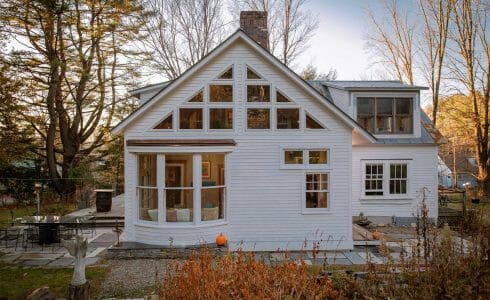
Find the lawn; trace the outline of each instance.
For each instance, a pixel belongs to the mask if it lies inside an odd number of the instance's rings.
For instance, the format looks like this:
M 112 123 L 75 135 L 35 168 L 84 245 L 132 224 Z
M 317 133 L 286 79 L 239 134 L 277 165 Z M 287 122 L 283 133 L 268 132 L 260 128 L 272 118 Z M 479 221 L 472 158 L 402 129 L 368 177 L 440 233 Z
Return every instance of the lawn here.
M 65 298 L 67 288 L 70 282 L 73 272 L 73 268 L 24 268 L 13 266 L 3 265 L 0 265 L 0 299 L 15 299 L 24 293 L 41 287 L 48 286 L 56 299 Z M 86 268 L 86 276 L 91 285 L 90 289 L 92 297 L 95 298 L 100 292 L 101 286 L 108 271 L 107 267 L 94 266 Z

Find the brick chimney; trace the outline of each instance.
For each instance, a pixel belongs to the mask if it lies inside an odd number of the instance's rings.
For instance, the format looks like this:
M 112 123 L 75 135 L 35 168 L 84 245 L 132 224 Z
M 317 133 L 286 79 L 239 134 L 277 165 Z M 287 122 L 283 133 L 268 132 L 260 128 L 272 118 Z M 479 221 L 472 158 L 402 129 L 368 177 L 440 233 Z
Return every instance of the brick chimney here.
M 258 43 L 269 51 L 269 45 L 267 23 L 267 11 L 240 11 L 240 28 L 248 35 Z

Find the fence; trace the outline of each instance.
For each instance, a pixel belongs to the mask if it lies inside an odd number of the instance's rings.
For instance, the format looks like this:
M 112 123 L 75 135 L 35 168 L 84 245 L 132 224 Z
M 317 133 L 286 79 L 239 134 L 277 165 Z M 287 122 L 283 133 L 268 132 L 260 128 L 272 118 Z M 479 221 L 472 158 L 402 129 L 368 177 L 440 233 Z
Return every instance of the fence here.
M 89 207 L 95 200 L 95 196 L 93 190 L 99 188 L 109 188 L 115 191 L 114 196 L 122 193 L 124 188 L 122 183 L 105 184 L 100 182 L 93 178 L 65 178 L 60 181 L 66 181 L 66 184 L 73 184 L 75 188 L 73 192 L 63 194 L 56 191 L 54 187 L 53 180 L 49 179 L 42 179 L 0 178 L 0 207 L 6 207 L 33 204 L 37 202 L 37 197 L 39 197 L 40 202 L 44 204 L 56 203 L 77 204 L 80 208 Z

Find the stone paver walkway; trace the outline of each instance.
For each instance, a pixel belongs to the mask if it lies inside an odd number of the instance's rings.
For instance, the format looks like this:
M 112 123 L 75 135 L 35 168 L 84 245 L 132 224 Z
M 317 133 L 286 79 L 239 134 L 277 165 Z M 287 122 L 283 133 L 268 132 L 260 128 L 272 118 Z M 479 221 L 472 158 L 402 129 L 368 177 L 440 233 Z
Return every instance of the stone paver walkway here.
M 0 247 L 0 262 L 22 266 L 35 266 L 58 267 L 66 267 L 74 265 L 73 259 L 71 256 L 63 246 L 59 244 L 55 244 L 42 247 L 39 245 L 28 245 L 28 248 L 18 247 L 16 251 L 14 247 Z M 86 259 L 87 265 L 96 264 L 103 256 L 107 248 L 115 243 L 117 238 L 111 228 L 97 228 L 93 235 L 91 234 L 84 234 L 88 239 L 88 249 Z

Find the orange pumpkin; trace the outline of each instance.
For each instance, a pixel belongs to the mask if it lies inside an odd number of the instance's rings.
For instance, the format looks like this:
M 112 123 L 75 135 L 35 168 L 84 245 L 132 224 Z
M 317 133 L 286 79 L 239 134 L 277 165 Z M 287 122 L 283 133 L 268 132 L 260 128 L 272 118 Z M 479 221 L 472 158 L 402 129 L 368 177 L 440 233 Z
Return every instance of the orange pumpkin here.
M 378 240 L 380 239 L 381 233 L 376 230 L 376 231 L 372 233 L 372 235 L 373 239 Z
M 221 247 L 226 246 L 227 242 L 227 240 L 226 236 L 221 233 L 216 237 L 216 242 L 217 246 Z

